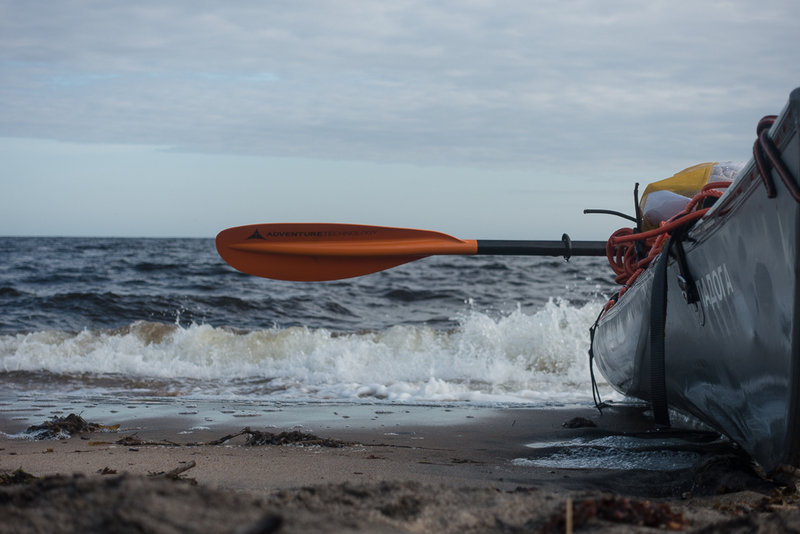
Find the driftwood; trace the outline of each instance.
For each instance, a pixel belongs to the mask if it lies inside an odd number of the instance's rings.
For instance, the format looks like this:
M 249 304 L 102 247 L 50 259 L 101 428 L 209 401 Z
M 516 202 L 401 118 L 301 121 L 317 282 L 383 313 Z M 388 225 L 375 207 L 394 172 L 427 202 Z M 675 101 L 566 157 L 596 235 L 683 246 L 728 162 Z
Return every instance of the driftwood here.
M 152 472 L 147 475 L 151 478 L 163 478 L 175 481 L 188 482 L 195 486 L 197 483 L 196 479 L 181 477 L 180 475 L 196 466 L 196 461 L 189 461 L 182 466 L 166 472 Z
M 143 440 L 137 437 L 135 433 L 131 435 L 125 436 L 115 441 L 114 444 L 132 447 L 143 446 L 157 446 L 180 447 L 182 444 L 166 440 Z

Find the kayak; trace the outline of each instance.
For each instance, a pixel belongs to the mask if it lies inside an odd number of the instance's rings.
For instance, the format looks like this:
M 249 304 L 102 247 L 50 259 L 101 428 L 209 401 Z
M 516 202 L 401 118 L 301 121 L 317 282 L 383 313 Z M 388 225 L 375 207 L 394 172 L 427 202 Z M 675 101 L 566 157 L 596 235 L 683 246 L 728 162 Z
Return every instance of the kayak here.
M 623 394 L 650 402 L 656 425 L 666 428 L 676 412 L 688 414 L 739 444 L 768 474 L 783 465 L 800 465 L 800 285 L 798 278 L 800 237 L 800 88 L 793 91 L 780 115 L 766 117 L 759 123 L 752 157 L 730 180 L 710 181 L 676 215 L 648 225 L 637 203 L 637 227 L 613 234 L 606 251 L 622 286 L 592 327 L 590 359 L 612 387 Z M 691 172 L 711 174 L 720 165 L 706 164 Z

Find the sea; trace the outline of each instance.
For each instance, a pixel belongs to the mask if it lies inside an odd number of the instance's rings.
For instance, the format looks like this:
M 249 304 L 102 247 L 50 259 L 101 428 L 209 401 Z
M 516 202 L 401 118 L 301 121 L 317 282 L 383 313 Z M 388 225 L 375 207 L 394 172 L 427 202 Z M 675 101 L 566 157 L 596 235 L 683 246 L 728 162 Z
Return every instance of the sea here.
M 589 328 L 616 286 L 605 258 L 559 258 L 492 256 L 435 256 L 364 277 L 328 282 L 286 282 L 253 277 L 234 270 L 218 256 L 213 239 L 177 239 L 1 237 L 0 246 L 0 399 L 8 406 L 19 400 L 48 399 L 114 400 L 169 399 L 182 402 L 231 400 L 264 403 L 410 404 L 480 406 L 589 406 L 593 404 L 588 354 Z M 615 396 L 598 374 L 601 395 Z

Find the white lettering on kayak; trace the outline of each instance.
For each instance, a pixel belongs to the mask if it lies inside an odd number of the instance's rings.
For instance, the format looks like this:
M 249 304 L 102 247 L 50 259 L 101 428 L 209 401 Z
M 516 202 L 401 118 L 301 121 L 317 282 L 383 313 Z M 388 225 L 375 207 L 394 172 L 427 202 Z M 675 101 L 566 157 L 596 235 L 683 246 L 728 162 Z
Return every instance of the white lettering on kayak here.
M 723 263 L 708 273 L 701 277 L 698 281 L 698 289 L 703 303 L 706 308 L 720 303 L 724 300 L 733 295 L 734 291 L 733 286 L 726 264 Z

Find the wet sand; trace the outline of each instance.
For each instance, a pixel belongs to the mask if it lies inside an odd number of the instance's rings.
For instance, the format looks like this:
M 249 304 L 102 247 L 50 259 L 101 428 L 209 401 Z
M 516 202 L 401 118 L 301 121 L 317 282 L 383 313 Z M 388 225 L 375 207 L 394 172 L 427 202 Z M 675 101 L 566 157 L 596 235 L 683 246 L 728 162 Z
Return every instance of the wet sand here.
M 30 400 L 0 403 L 0 430 L 11 437 L 0 438 L 0 470 L 6 481 L 0 488 L 0 532 L 537 532 L 563 532 L 567 529 L 615 532 L 646 532 L 659 527 L 705 532 L 783 531 L 800 527 L 800 510 L 793 483 L 781 485 L 764 477 L 733 445 L 711 434 L 690 430 L 656 432 L 640 407 L 607 408 L 602 415 L 592 408 L 509 409 L 388 405 L 265 405 L 145 400 L 108 405 Z M 120 428 L 81 433 L 63 439 L 33 440 L 14 436 L 71 408 L 86 420 Z M 294 430 L 338 443 L 247 445 L 246 440 L 254 432 L 278 433 Z M 247 427 L 252 433 L 220 440 Z

